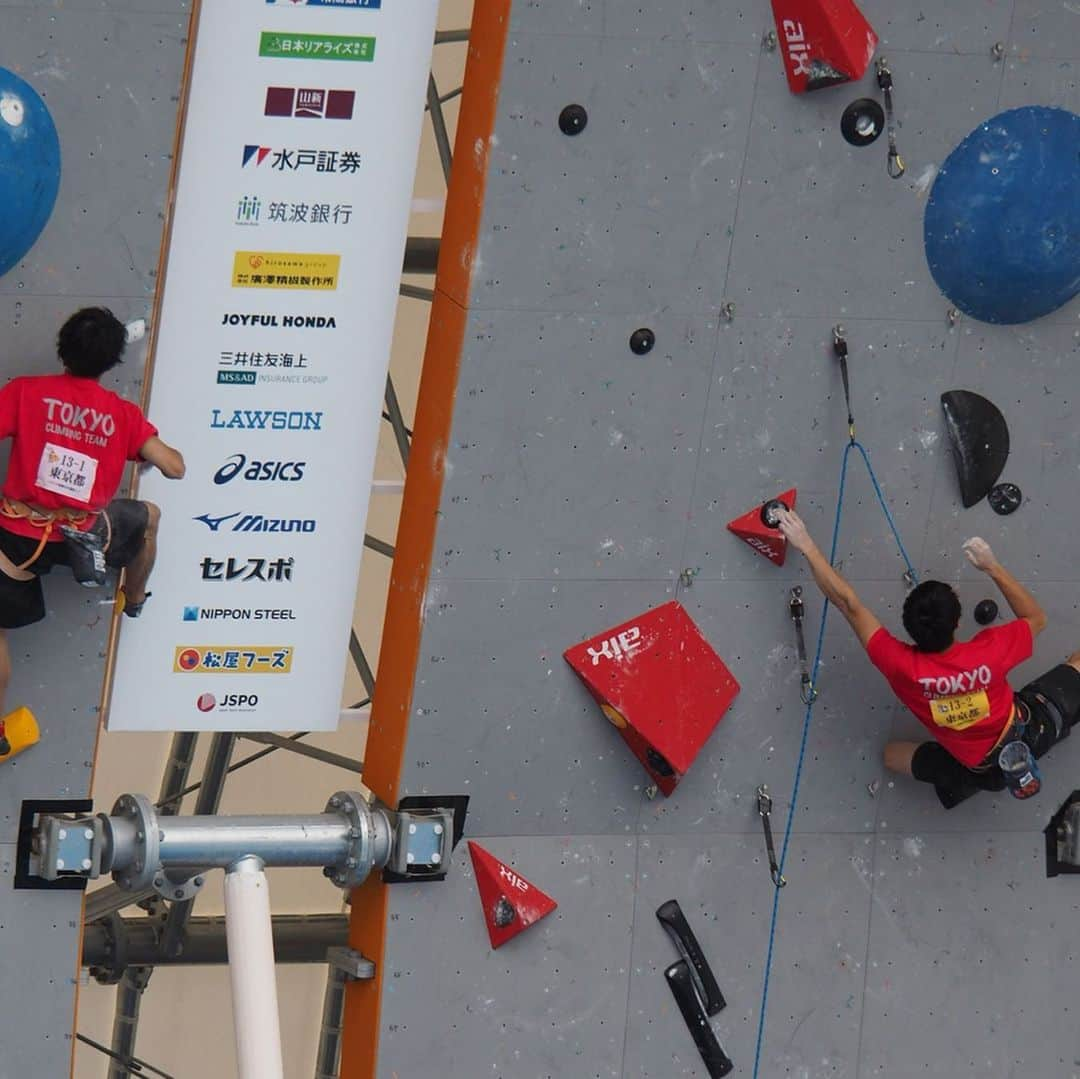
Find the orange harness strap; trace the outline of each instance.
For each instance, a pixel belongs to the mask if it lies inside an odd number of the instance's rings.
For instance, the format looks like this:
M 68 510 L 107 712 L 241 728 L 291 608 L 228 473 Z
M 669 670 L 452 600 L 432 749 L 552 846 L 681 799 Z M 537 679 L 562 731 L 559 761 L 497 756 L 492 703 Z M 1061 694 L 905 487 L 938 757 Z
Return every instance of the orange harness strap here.
M 73 524 L 83 523 L 89 515 L 88 511 L 65 508 L 46 510 L 3 496 L 0 500 L 0 515 L 12 519 L 20 519 L 28 521 L 31 525 L 42 530 L 41 536 L 35 550 L 28 560 L 16 567 L 20 571 L 24 571 L 34 564 L 41 555 L 57 521 Z

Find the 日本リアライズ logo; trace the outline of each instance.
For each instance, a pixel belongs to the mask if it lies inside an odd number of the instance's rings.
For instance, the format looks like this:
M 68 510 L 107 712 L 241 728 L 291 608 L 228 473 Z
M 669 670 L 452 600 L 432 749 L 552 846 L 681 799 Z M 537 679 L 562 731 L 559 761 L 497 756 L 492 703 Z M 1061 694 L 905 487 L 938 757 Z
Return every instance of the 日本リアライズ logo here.
M 292 431 L 321 431 L 324 413 L 322 411 L 237 409 L 230 411 L 213 408 L 210 423 L 210 429 Z
M 267 583 L 291 582 L 295 559 L 291 557 L 247 557 L 230 557 L 218 560 L 208 556 L 201 559 L 200 566 L 203 580 L 215 582 L 244 582 L 259 581 Z
M 304 533 L 311 534 L 316 531 L 317 523 L 315 519 L 266 517 L 259 514 L 249 514 L 238 511 L 225 515 L 215 515 L 205 514 L 192 518 L 208 526 L 211 532 L 218 532 L 225 525 L 224 531 L 238 533 L 250 532 L 255 533 Z
M 294 650 L 292 646 L 216 645 L 180 646 L 175 647 L 173 673 L 207 674 L 290 674 Z
M 266 164 L 268 171 L 287 172 L 305 172 L 327 174 L 355 175 L 361 167 L 361 152 L 354 149 L 326 149 L 282 147 L 274 148 L 250 144 L 245 145 L 242 156 L 242 168 L 252 167 L 257 168 Z
M 304 477 L 304 471 L 308 463 L 304 461 L 286 461 L 249 459 L 243 454 L 235 454 L 230 456 L 214 474 L 213 479 L 214 484 L 221 486 L 238 479 L 248 482 L 300 482 Z
M 348 120 L 353 118 L 355 99 L 355 90 L 304 88 L 274 86 L 267 89 L 264 110 L 265 116 L 280 117 L 338 119 Z
M 264 31 L 260 33 L 258 55 L 265 58 L 290 58 L 308 60 L 371 62 L 375 57 L 376 38 L 371 36 L 335 35 L 331 34 L 285 33 L 274 31 Z

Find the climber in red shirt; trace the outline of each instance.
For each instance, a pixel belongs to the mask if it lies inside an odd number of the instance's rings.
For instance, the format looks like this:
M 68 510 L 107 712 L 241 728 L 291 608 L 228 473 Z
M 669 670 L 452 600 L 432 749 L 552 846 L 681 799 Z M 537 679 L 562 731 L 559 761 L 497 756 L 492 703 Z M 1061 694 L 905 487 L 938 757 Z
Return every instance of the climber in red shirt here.
M 0 505 L 0 711 L 12 668 L 5 630 L 33 624 L 46 615 L 40 577 L 56 565 L 69 565 L 82 584 L 104 584 L 106 565 L 126 570 L 120 597 L 125 615 L 137 618 L 147 597 L 146 584 L 155 559 L 159 509 L 151 503 L 115 498 L 129 460 L 156 466 L 167 478 L 182 478 L 186 466 L 180 453 L 162 441 L 137 405 L 100 386 L 99 378 L 121 362 L 126 340 L 125 326 L 106 308 L 85 308 L 69 318 L 58 334 L 58 352 L 64 370 L 58 375 L 16 377 L 0 390 L 0 438 L 12 438 L 11 453 Z
M 1016 617 L 1014 621 L 985 629 L 966 642 L 954 639 L 961 614 L 960 600 L 949 584 L 926 580 L 907 595 L 902 622 L 914 645 L 899 641 L 889 633 L 817 547 L 797 513 L 781 511 L 779 527 L 792 546 L 804 554 L 818 587 L 846 618 L 872 662 L 885 677 L 896 696 L 933 735 L 934 741 L 887 743 L 883 762 L 889 770 L 933 784 L 943 805 L 949 809 L 979 790 L 1003 790 L 1006 781 L 997 763 L 997 752 L 1009 741 L 1021 739 L 1038 758 L 1068 734 L 1080 716 L 1080 652 L 1014 693 L 1008 681 L 1009 670 L 1031 657 L 1034 639 L 1045 627 L 1048 619 L 1038 602 L 995 558 L 987 542 L 976 537 L 962 546 L 969 561 L 995 582 Z

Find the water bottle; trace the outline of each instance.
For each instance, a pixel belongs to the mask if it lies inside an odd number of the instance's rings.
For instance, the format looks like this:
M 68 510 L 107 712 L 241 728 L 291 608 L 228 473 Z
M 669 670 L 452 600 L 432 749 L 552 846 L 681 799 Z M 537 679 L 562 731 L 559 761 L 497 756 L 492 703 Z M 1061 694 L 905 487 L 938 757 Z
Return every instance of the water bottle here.
M 1010 793 L 1018 799 L 1026 799 L 1038 793 L 1041 788 L 1041 777 L 1035 760 L 1028 745 L 1020 740 L 1014 740 L 1003 746 L 998 755 L 998 763 Z

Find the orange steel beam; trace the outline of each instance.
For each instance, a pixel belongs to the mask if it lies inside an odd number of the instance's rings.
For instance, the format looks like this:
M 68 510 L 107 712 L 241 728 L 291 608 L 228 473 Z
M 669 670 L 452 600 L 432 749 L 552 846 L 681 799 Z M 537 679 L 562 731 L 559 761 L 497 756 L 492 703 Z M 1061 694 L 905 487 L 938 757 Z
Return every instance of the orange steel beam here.
M 476 0 L 474 10 L 435 289 L 381 646 L 365 760 L 364 784 L 388 804 L 396 805 L 421 638 L 423 605 L 430 569 L 465 328 L 474 259 L 482 214 L 489 150 L 494 127 L 511 0 Z M 387 888 L 375 874 L 353 894 L 349 944 L 376 962 L 375 979 L 350 984 L 346 992 L 340 1078 L 374 1079 L 376 1072 L 388 903 Z

